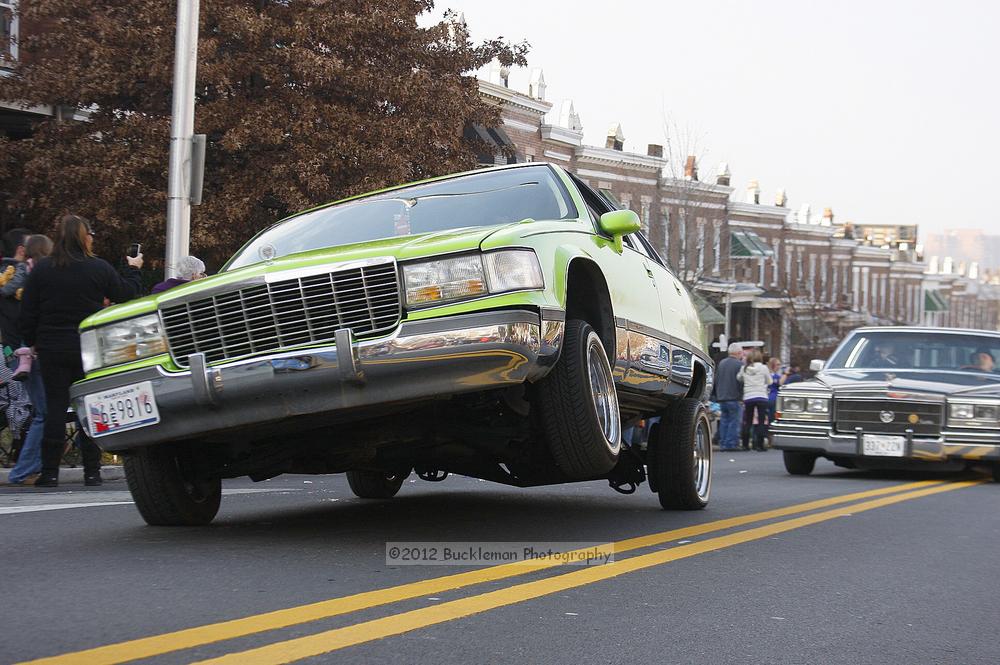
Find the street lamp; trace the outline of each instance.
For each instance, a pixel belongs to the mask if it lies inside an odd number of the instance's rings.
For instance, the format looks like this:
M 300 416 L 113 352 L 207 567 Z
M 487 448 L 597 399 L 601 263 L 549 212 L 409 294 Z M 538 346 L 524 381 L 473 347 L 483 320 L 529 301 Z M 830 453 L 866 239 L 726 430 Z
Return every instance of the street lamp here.
M 191 192 L 192 186 L 192 148 L 194 113 L 194 100 L 197 60 L 199 0 L 178 0 L 175 45 L 175 55 L 168 181 L 168 204 L 166 226 L 166 277 L 175 277 L 178 260 L 189 253 Z

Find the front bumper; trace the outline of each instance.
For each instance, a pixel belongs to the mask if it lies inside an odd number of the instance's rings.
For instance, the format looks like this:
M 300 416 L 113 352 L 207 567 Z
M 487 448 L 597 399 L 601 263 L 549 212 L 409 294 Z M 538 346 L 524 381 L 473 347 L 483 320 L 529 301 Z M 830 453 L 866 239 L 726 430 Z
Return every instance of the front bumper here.
M 873 461 L 899 459 L 933 462 L 942 462 L 954 460 L 1000 462 L 1000 434 L 993 432 L 973 432 L 958 430 L 944 430 L 938 437 L 908 436 L 903 457 L 888 457 L 866 456 L 862 454 L 861 436 L 834 432 L 830 424 L 778 421 L 772 424 L 773 445 L 776 449 L 813 452 L 826 457 L 851 458 L 862 458 Z
M 338 344 L 273 354 L 228 364 L 206 367 L 199 353 L 191 356 L 190 371 L 169 372 L 157 366 L 76 383 L 71 390 L 71 401 L 84 427 L 88 427 L 84 403 L 85 395 L 151 380 L 160 417 L 159 424 L 103 435 L 96 441 L 104 450 L 117 451 L 164 442 L 201 438 L 221 438 L 227 433 L 252 433 L 255 426 L 282 421 L 282 432 L 294 433 L 296 427 L 289 419 L 305 416 L 342 415 L 372 407 L 490 389 L 536 380 L 545 375 L 557 360 L 565 324 L 563 311 L 543 309 L 541 313 L 525 310 L 502 310 L 402 323 L 390 336 L 356 343 L 346 330 L 338 331 Z

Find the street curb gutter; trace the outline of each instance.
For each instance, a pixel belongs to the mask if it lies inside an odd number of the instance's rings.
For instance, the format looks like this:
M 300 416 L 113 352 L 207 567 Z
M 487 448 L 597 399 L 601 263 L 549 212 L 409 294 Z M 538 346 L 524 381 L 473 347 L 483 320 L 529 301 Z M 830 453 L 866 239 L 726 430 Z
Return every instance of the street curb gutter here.
M 59 479 L 60 483 L 83 483 L 83 467 L 60 467 Z M 123 466 L 119 465 L 111 465 L 109 466 L 103 466 L 101 470 L 101 476 L 104 481 L 120 480 L 125 478 Z M 0 484 L 4 485 L 8 484 L 8 479 L 11 469 L 3 468 L 0 471 Z

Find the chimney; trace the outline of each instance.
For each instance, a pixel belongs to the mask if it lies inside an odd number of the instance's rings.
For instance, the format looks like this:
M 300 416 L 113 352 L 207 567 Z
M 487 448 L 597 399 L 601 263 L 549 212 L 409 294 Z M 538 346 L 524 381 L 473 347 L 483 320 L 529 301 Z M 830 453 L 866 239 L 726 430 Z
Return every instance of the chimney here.
M 779 207 L 787 207 L 787 198 L 786 193 L 784 189 L 778 189 L 776 193 L 775 201 L 775 205 Z
M 800 207 L 797 222 L 800 224 L 810 224 L 811 214 L 811 207 L 809 203 L 803 203 Z
M 687 156 L 684 171 L 685 179 L 689 180 L 698 181 L 697 161 L 695 156 Z
M 831 207 L 824 208 L 822 226 L 832 226 L 834 221 L 834 215 Z
M 854 239 L 854 225 L 849 222 L 844 225 L 844 239 Z
M 621 151 L 623 150 L 624 140 L 622 129 L 620 124 L 615 124 L 610 127 L 608 131 L 606 143 L 606 148 Z
M 541 101 L 545 101 L 545 94 L 547 86 L 545 80 L 542 68 L 536 68 L 532 71 L 528 91 L 529 96 Z
M 647 151 L 647 155 L 651 157 L 662 158 L 663 156 L 663 146 L 656 144 L 648 144 Z
M 751 180 L 748 185 L 746 191 L 746 203 L 760 204 L 760 187 L 757 180 Z
M 503 86 L 509 88 L 509 82 L 510 68 L 506 66 L 502 66 L 499 73 L 500 73 L 501 81 Z
M 717 179 L 717 184 L 723 186 L 730 186 L 731 174 L 727 162 L 723 162 L 719 164 Z

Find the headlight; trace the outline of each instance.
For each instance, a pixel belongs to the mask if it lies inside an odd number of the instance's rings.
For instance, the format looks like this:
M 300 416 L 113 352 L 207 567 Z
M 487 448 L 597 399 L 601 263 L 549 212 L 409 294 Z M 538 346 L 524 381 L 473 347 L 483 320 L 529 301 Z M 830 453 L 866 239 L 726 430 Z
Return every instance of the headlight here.
M 1000 428 L 1000 404 L 982 404 L 970 402 L 968 403 L 949 403 L 948 413 L 950 425 L 960 427 L 991 428 Z
M 167 346 L 157 314 L 150 314 L 85 331 L 81 335 L 81 349 L 84 372 L 89 372 L 102 367 L 129 362 L 142 358 L 167 353 Z
M 803 412 L 805 409 L 805 402 L 804 398 L 798 397 L 779 397 L 780 402 L 778 406 L 778 409 L 783 412 Z
M 830 410 L 830 400 L 825 398 L 808 398 L 806 401 L 806 409 L 809 413 L 828 414 Z
M 411 307 L 425 307 L 485 295 L 525 289 L 540 289 L 544 286 L 539 261 L 532 250 L 507 250 L 404 265 L 403 273 L 407 305 Z
M 423 306 L 447 302 L 480 295 L 487 293 L 481 255 L 471 255 L 455 258 L 405 265 L 403 270 L 407 304 L 411 306 Z

